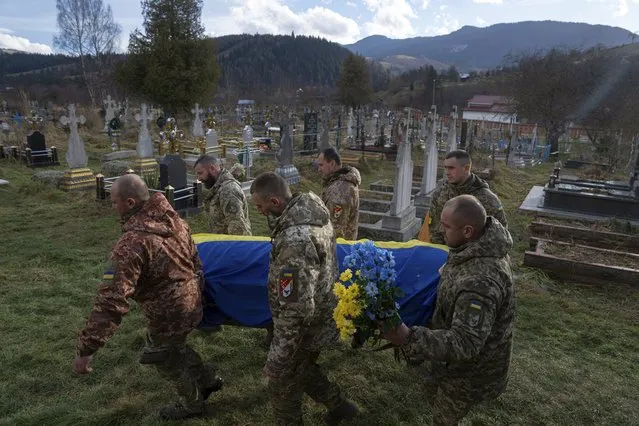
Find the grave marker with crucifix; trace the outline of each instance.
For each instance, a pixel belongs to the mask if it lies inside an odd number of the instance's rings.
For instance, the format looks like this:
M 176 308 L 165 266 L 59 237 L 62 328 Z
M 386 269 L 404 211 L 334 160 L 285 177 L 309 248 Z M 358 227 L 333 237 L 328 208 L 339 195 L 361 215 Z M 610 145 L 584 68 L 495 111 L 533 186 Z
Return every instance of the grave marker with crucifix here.
M 112 119 L 115 118 L 115 112 L 116 104 L 114 100 L 113 99 L 112 100 L 110 94 L 104 102 L 105 108 L 105 119 L 104 132 L 108 132 L 109 128 L 109 124 Z
M 148 186 L 153 188 L 157 186 L 159 182 L 159 169 L 157 161 L 153 157 L 153 145 L 148 126 L 149 121 L 153 119 L 153 115 L 148 109 L 146 104 L 142 103 L 140 113 L 136 114 L 135 118 L 140 124 L 140 130 L 136 150 L 139 157 L 135 162 L 133 167 L 135 172 L 144 179 Z
M 76 117 L 76 109 L 74 104 L 70 104 L 68 108 L 69 110 L 69 115 L 60 118 L 60 122 L 64 125 L 69 125 L 70 133 L 68 141 L 68 148 L 66 156 L 66 160 L 71 170 L 65 171 L 62 182 L 61 189 L 68 191 L 85 190 L 91 190 L 95 188 L 95 184 L 93 172 L 86 167 L 88 159 L 83 142 L 78 131 L 78 124 L 84 124 L 85 120 L 84 116 Z
M 201 114 L 204 111 L 200 108 L 198 103 L 196 103 L 195 108 L 190 111 L 195 115 L 192 130 L 192 136 L 198 138 L 204 137 L 204 130 L 203 130 Z

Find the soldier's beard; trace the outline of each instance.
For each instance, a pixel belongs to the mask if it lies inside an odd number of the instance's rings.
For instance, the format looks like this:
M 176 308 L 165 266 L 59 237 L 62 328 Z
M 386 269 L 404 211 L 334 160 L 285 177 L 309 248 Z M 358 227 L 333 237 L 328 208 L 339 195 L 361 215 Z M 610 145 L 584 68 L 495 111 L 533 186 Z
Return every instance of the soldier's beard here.
M 217 179 L 213 176 L 210 173 L 207 178 L 204 180 L 203 181 L 204 186 L 208 189 L 212 188 L 215 184 Z

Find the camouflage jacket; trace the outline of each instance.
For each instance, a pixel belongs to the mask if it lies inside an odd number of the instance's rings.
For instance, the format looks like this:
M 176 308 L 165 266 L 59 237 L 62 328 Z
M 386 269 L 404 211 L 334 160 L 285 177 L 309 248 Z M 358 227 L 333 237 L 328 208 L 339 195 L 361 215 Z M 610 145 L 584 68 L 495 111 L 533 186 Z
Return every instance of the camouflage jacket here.
M 236 180 L 228 170 L 222 170 L 219 174 L 215 184 L 204 199 L 205 207 L 208 216 L 210 232 L 216 234 L 243 235 L 251 236 L 251 227 L 246 196 L 242 190 L 240 183 Z
M 266 369 L 273 374 L 279 375 L 289 370 L 295 354 L 301 347 L 311 351 L 318 351 L 337 339 L 337 330 L 332 314 L 337 302 L 332 290 L 337 275 L 336 244 L 328 211 L 318 196 L 312 193 L 296 194 L 279 218 L 275 221 L 272 233 L 272 246 L 268 282 L 269 303 L 274 324 L 274 332 L 266 363 Z
M 347 240 L 357 240 L 359 205 L 359 186 L 361 182 L 360 172 L 355 168 L 351 166 L 344 166 L 329 176 L 325 178 L 323 184 L 324 188 L 321 196 L 322 200 L 328 209 L 330 214 L 330 218 L 335 231 L 336 238 L 343 238 Z
M 129 309 L 128 298 L 135 300 L 148 320 L 148 330 L 163 337 L 187 333 L 197 326 L 202 316 L 201 287 L 202 265 L 190 234 L 190 228 L 170 205 L 164 195 L 155 193 L 140 209 L 123 224 L 123 233 L 113 248 L 91 313 L 84 329 L 80 331 L 77 344 L 78 353 L 83 356 L 93 354 L 114 334 Z
M 433 193 L 429 210 L 430 220 L 429 226 L 430 242 L 438 244 L 445 244 L 444 234 L 440 228 L 440 217 L 444 204 L 449 200 L 459 195 L 467 194 L 475 196 L 480 202 L 486 210 L 487 215 L 495 217 L 505 227 L 507 227 L 507 220 L 501 203 L 497 195 L 490 190 L 488 184 L 472 172 L 470 177 L 464 184 L 452 184 L 446 181 L 437 187 Z
M 513 281 L 507 255 L 513 243 L 509 233 L 496 219 L 489 217 L 484 235 L 477 240 L 457 248 L 450 248 L 448 261 L 442 269 L 435 310 L 430 328 L 422 327 L 412 327 L 408 343 L 404 345 L 405 353 L 412 358 L 442 361 L 433 365 L 440 367 L 433 372 L 437 375 L 467 381 L 478 399 L 491 398 L 503 392 L 507 384 L 512 345 L 515 316 L 515 298 Z

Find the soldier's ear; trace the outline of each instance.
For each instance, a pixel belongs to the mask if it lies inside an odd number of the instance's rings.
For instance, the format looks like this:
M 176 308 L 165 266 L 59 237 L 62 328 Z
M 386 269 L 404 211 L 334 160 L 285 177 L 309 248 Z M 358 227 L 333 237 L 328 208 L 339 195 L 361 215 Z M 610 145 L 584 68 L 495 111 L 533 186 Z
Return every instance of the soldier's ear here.
M 462 233 L 464 237 L 466 240 L 470 240 L 471 239 L 473 235 L 475 230 L 473 226 L 469 225 L 465 225 L 462 229 Z

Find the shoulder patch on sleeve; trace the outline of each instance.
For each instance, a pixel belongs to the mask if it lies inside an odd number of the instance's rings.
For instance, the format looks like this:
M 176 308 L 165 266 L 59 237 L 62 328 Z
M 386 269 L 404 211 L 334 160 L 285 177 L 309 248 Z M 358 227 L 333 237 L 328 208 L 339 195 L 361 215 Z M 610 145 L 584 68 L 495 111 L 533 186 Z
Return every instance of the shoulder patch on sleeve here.
M 343 207 L 340 205 L 335 205 L 333 208 L 332 214 L 336 219 L 340 217 L 343 211 Z
M 109 282 L 113 281 L 115 272 L 115 268 L 114 263 L 110 260 L 108 260 L 105 265 L 104 267 L 104 271 L 102 279 L 105 282 Z
M 279 296 L 280 300 L 285 301 L 289 301 L 293 302 L 297 301 L 298 297 L 298 291 L 297 272 L 294 268 L 287 267 L 282 270 L 279 279 Z
M 467 324 L 471 327 L 475 327 L 481 324 L 483 316 L 483 303 L 477 300 L 471 300 L 468 307 L 466 311 L 466 320 Z

